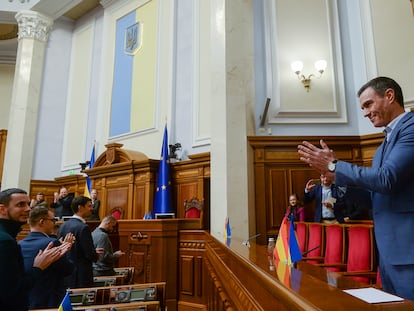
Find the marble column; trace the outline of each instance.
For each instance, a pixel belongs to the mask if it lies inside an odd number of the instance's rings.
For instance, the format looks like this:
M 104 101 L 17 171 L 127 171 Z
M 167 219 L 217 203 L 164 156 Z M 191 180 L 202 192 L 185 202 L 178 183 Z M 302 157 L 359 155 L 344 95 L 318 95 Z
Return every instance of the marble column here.
M 211 157 L 211 234 L 222 240 L 225 218 L 229 217 L 232 236 L 245 239 L 255 234 L 254 201 L 254 191 L 252 186 L 253 178 L 249 177 L 252 172 L 249 166 L 251 153 L 247 143 L 247 136 L 255 134 L 254 125 L 254 52 L 253 29 L 253 0 L 210 0 L 211 44 L 211 109 L 212 113 Z
M 1 188 L 5 189 L 13 187 L 18 187 L 28 191 L 30 190 L 30 185 L 37 128 L 38 112 L 45 54 L 45 50 L 53 20 L 46 16 L 34 11 L 20 11 L 15 17 L 18 23 L 18 46 L 9 119 L 8 128 L 8 133 Z M 51 157 L 53 152 L 51 149 Z

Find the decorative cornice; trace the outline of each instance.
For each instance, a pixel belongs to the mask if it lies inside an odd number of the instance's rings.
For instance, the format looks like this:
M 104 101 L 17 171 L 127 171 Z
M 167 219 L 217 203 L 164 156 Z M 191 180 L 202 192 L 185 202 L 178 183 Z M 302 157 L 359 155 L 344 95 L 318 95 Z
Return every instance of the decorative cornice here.
M 180 248 L 191 249 L 205 249 L 205 242 L 203 241 L 180 241 Z
M 15 17 L 18 23 L 18 29 L 19 27 L 18 36 L 19 40 L 23 38 L 31 38 L 36 39 L 43 42 L 47 42 L 53 22 L 52 19 L 44 15 L 34 11 L 22 11 L 17 13 Z
M 116 2 L 119 0 L 101 0 L 99 1 L 101 5 L 104 9 Z

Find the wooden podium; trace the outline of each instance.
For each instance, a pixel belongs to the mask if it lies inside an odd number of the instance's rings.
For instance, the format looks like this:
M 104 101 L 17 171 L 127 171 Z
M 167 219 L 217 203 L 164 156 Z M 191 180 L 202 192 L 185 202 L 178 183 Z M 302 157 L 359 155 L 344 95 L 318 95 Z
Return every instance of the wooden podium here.
M 166 305 L 169 310 L 177 310 L 177 284 L 179 231 L 185 229 L 196 229 L 200 228 L 200 219 L 177 219 L 147 220 L 118 220 L 118 233 L 117 240 L 114 244 L 118 243 L 119 249 L 123 250 L 126 254 L 120 257 L 118 266 L 131 266 L 135 267 L 134 283 L 162 282 L 166 282 Z

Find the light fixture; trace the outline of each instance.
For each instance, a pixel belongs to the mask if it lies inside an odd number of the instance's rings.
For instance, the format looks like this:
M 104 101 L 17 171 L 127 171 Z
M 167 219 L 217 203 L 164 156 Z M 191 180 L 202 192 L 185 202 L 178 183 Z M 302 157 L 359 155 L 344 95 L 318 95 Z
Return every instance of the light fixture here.
M 326 60 L 320 59 L 322 60 L 319 60 L 314 63 L 315 69 L 319 72 L 319 76 L 315 76 L 315 74 L 311 74 L 306 77 L 302 72 L 303 66 L 303 62 L 299 60 L 291 63 L 291 68 L 298 78 L 303 84 L 307 92 L 309 92 L 311 80 L 312 76 L 319 79 L 321 77 L 327 66 L 327 64 Z

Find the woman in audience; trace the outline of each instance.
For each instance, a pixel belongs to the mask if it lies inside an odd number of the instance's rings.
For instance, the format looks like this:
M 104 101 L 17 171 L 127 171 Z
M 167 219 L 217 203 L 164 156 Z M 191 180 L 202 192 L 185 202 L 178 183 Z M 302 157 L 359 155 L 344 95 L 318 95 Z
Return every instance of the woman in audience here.
M 299 199 L 296 193 L 294 193 L 289 196 L 289 205 L 287 208 L 285 215 L 289 220 L 294 221 L 305 221 L 305 210 L 303 206 L 302 207 Z

